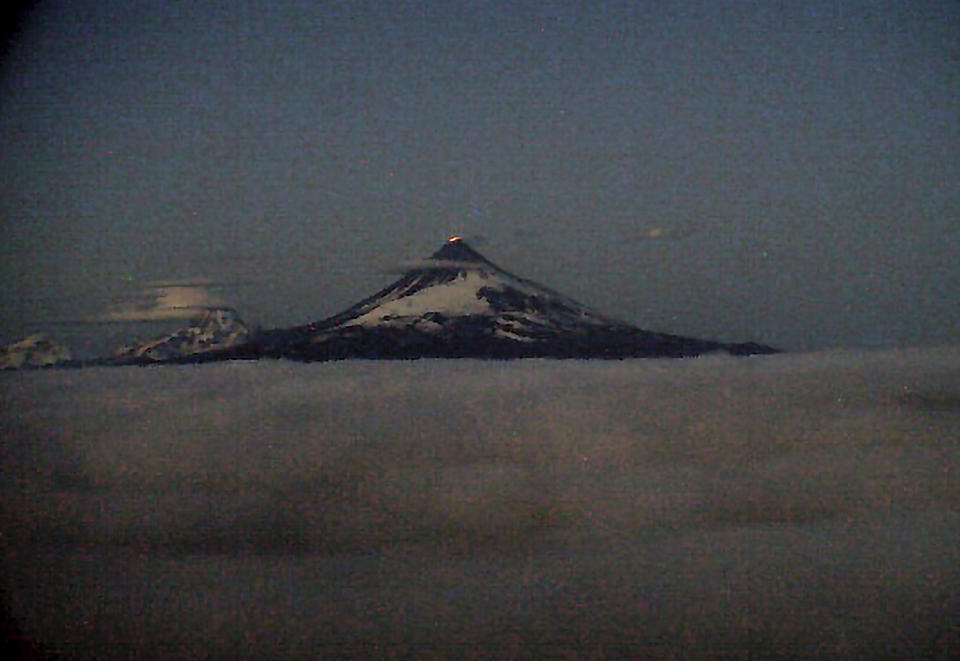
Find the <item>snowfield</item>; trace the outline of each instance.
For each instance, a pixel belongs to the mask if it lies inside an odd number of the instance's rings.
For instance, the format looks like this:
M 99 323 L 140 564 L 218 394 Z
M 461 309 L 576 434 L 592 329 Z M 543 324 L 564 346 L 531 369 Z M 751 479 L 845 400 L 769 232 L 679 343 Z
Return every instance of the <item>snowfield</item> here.
M 716 355 L 684 360 L 356 361 L 305 364 L 277 361 L 1 373 L 3 450 L 0 501 L 4 606 L 33 649 L 77 658 L 560 658 L 717 657 L 956 658 L 960 651 L 960 346 L 926 349 L 824 352 L 739 359 Z
M 488 275 L 474 270 L 468 270 L 451 282 L 436 285 L 410 294 L 402 291 L 397 292 L 398 297 L 389 299 L 368 312 L 348 321 L 343 325 L 377 325 L 392 317 L 419 317 L 431 312 L 442 310 L 445 314 L 464 315 L 492 314 L 489 304 L 476 296 L 476 291 L 488 283 Z

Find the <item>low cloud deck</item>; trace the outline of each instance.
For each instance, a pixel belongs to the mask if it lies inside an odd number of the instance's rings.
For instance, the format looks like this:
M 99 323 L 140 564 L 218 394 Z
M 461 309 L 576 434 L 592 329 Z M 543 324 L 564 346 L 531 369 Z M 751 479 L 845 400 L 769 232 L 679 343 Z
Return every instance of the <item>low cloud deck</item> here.
M 955 475 L 960 467 L 960 347 L 899 351 L 843 351 L 736 359 L 719 355 L 679 361 L 451 361 L 302 363 L 270 361 L 177 366 L 162 369 L 102 368 L 0 374 L 5 442 L 0 496 L 5 606 L 35 649 L 97 658 L 386 656 L 532 657 L 582 655 L 695 657 L 724 656 L 952 657 L 960 653 L 956 619 L 960 583 L 960 509 Z

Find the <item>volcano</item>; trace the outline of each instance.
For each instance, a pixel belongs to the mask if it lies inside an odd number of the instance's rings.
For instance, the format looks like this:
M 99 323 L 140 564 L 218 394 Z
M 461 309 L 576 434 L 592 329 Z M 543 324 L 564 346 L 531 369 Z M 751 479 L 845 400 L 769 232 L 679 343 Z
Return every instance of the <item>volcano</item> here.
M 685 357 L 720 351 L 738 355 L 773 353 L 776 349 L 755 343 L 731 344 L 643 330 L 610 318 L 540 284 L 514 275 L 489 261 L 459 237 L 453 237 L 427 259 L 408 265 L 401 278 L 387 287 L 330 318 L 295 328 L 267 331 L 258 338 L 258 354 L 303 360 L 437 358 L 518 358 L 539 357 L 576 358 Z

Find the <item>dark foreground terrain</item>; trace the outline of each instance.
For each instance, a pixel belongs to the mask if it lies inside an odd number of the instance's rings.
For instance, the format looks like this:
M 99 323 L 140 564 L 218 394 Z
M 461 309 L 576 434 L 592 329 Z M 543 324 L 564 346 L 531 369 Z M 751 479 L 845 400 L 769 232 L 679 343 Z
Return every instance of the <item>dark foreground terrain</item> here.
M 2 374 L 2 580 L 9 635 L 24 653 L 72 658 L 671 658 L 956 658 L 960 648 L 960 348 L 652 361 L 452 361 L 301 363 L 267 361 L 155 367 L 99 368 Z

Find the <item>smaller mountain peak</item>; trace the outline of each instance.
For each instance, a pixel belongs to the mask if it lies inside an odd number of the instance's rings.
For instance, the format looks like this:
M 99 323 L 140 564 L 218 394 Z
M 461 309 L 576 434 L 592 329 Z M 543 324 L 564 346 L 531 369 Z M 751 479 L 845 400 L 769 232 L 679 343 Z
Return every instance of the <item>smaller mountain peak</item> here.
M 114 358 L 123 359 L 145 359 L 157 361 L 189 357 L 217 350 L 221 350 L 239 346 L 247 341 L 251 333 L 233 308 L 221 307 L 206 308 L 203 316 L 192 321 L 190 325 L 174 332 L 151 340 L 137 342 L 119 347 L 114 354 Z
M 47 338 L 44 334 L 38 333 L 29 336 L 15 343 L 0 347 L 0 369 L 15 369 L 23 367 L 41 367 L 53 365 L 72 359 L 69 350 Z

